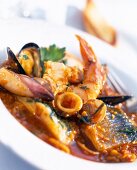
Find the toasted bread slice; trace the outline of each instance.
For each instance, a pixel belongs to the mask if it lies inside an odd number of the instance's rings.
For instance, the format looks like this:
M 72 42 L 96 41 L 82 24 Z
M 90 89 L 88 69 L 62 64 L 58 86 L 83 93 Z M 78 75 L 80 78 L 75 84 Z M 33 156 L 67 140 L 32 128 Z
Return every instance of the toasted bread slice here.
M 102 17 L 97 8 L 92 0 L 87 0 L 87 3 L 85 8 L 83 12 L 83 18 L 85 27 L 88 33 L 92 34 L 101 39 L 112 45 L 115 45 L 116 41 L 116 32 L 114 28 L 107 23 L 103 17 Z

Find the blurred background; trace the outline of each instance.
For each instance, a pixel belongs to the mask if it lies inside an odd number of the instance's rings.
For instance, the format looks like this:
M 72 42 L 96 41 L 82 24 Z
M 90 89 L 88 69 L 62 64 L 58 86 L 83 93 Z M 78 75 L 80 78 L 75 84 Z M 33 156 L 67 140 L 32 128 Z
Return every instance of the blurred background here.
M 130 55 L 136 55 L 137 49 L 137 40 L 136 42 L 137 36 L 137 0 L 0 0 L 0 19 L 8 20 L 11 19 L 20 19 L 24 18 L 28 20 L 43 20 L 43 22 L 53 23 L 60 25 L 66 25 L 86 31 L 95 36 L 103 40 L 117 48 L 119 48 L 122 50 L 127 50 L 127 53 L 130 53 Z
M 0 0 L 0 20 L 8 21 L 12 19 L 13 20 L 19 20 L 23 19 L 24 25 L 26 20 L 33 20 L 35 23 L 35 20 L 41 20 L 44 22 L 61 25 L 65 25 L 73 27 L 87 32 L 109 44 L 115 48 L 126 51 L 130 56 L 137 56 L 137 0 Z M 31 170 L 35 168 L 20 158 L 15 154 L 0 145 L 0 170 Z

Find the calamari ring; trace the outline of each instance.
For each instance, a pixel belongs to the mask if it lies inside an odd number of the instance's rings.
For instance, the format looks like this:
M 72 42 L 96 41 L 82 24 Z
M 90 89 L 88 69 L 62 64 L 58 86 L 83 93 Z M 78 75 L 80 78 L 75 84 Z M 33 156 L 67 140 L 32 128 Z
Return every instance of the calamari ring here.
M 76 94 L 72 92 L 63 92 L 65 93 L 58 94 L 56 95 L 55 100 L 55 106 L 57 107 L 59 111 L 61 111 L 62 116 L 67 117 L 69 117 L 76 114 L 82 107 L 83 106 L 83 102 L 81 98 Z

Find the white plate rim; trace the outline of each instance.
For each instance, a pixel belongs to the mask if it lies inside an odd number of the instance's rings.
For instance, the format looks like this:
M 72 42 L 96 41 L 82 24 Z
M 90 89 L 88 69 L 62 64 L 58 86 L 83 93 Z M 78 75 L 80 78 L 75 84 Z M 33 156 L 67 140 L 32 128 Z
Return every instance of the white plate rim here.
M 69 169 L 73 169 L 75 168 L 80 170 L 84 169 L 88 170 L 92 168 L 101 169 L 103 168 L 106 169 L 114 168 L 119 169 L 123 168 L 126 169 L 133 168 L 131 169 L 136 169 L 137 165 L 137 162 L 133 163 L 129 164 L 130 163 L 114 164 L 108 164 L 92 162 L 81 159 L 64 153 L 60 151 L 45 143 L 36 137 L 26 130 L 21 126 L 19 126 L 19 124 L 11 115 L 4 106 L 0 100 L 0 106 L 1 110 L 0 117 L 0 139 L 6 146 L 11 148 L 12 149 L 24 159 L 26 160 L 37 167 L 41 169 L 46 169 L 50 170 L 57 169 L 55 170 Z M 69 35 L 74 36 L 75 33 L 80 34 L 80 35 L 85 37 L 86 39 L 94 44 L 95 51 L 97 52 L 97 47 L 101 49 L 107 50 L 108 54 L 116 55 L 120 52 L 116 53 L 115 53 L 114 49 L 106 44 L 103 43 L 97 39 L 81 31 L 64 26 L 51 25 L 41 21 L 34 21 L 36 22 L 21 20 L 16 21 L 16 24 L 19 25 L 18 30 L 16 30 L 16 34 L 15 33 L 12 29 L 15 29 L 14 23 L 15 21 L 11 20 L 13 21 L 0 21 L 2 23 L 4 23 L 3 28 L 4 30 L 9 25 L 11 30 L 10 30 L 13 35 L 18 35 L 24 29 L 34 27 L 35 24 L 39 24 L 38 28 L 37 29 L 41 29 L 41 32 L 39 34 L 45 33 L 44 28 L 47 28 L 47 33 L 53 34 L 54 35 L 59 34 L 56 38 L 59 38 L 61 32 L 63 37 L 69 37 Z M 131 67 L 129 73 L 124 70 L 129 75 L 134 72 L 135 67 Z M 6 42 L 6 39 L 3 43 L 4 47 L 9 40 L 8 37 Z M 36 28 L 32 30 L 33 34 L 36 31 Z M 28 32 L 25 32 L 26 36 L 28 36 Z M 4 132 L 3 128 L 7 128 Z M 137 58 L 132 61 L 137 61 Z M 137 81 L 135 80 L 135 84 L 137 84 Z M 53 33 L 55 30 L 56 27 L 56 32 Z M 118 62 L 121 62 L 120 58 Z M 6 132 L 9 135 L 5 135 Z M 24 147 L 21 148 L 22 144 Z M 128 65 L 126 67 L 129 69 Z M 16 137 L 16 143 L 15 141 L 14 137 L 15 139 Z M 1 33 L 0 33 L 1 36 L 3 34 Z M 19 36 L 23 37 L 23 35 Z M 77 49 L 78 45 L 76 45 Z M 134 75 L 132 78 L 134 79 Z M 27 141 L 25 140 L 23 139 L 27 139 Z M 116 58 L 118 59 L 117 55 Z M 116 67 L 119 67 L 119 63 L 118 66 Z M 77 41 L 76 44 L 78 44 Z M 8 124 L 5 123 L 8 122 Z M 45 163 L 48 162 L 48 164 Z M 74 44 L 76 43 L 71 43 Z

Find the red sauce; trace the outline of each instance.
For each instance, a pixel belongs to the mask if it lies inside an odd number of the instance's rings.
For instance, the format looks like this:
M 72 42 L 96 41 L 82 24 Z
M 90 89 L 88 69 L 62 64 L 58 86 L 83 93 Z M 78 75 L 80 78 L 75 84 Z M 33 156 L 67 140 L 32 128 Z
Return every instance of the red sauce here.
M 4 103 L 5 105 L 11 113 L 21 124 L 35 135 L 41 139 L 54 146 L 54 141 L 49 139 L 53 139 L 51 135 L 39 119 L 38 119 L 27 110 L 22 104 L 18 102 L 14 96 L 7 92 L 0 91 L 0 97 Z M 130 162 L 135 160 L 135 155 L 137 155 L 137 145 L 131 146 L 133 145 L 124 145 L 117 148 L 113 148 L 113 150 L 104 151 L 104 152 L 97 154 L 93 154 L 86 152 L 79 147 L 76 142 L 77 141 L 73 141 L 68 147 L 70 149 L 70 153 L 75 156 L 86 159 L 87 160 L 101 162 Z M 137 114 L 129 114 L 128 116 L 133 120 L 137 122 Z M 62 147 L 58 147 L 59 149 L 63 150 Z

